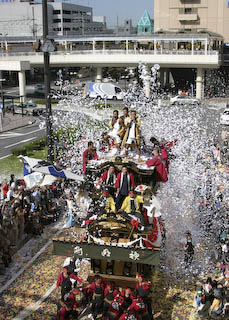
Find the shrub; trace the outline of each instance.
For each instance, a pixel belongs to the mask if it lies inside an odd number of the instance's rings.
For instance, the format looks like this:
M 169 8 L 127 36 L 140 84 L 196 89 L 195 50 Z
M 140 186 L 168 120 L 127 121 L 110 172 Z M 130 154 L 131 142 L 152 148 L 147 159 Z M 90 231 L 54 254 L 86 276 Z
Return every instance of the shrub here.
M 14 148 L 11 150 L 13 155 L 17 156 L 22 155 L 27 155 L 27 151 L 25 147 L 17 147 L 19 148 Z
M 13 155 L 17 156 L 22 155 L 28 155 L 32 153 L 34 151 L 43 149 L 46 145 L 46 138 L 40 138 L 42 139 L 38 139 L 31 142 L 22 146 L 22 147 L 13 148 L 11 151 Z
M 46 104 L 46 100 L 44 99 L 35 99 L 34 101 L 38 106 L 38 104 L 45 105 Z M 51 99 L 51 104 L 57 104 L 58 102 L 59 101 L 55 99 Z

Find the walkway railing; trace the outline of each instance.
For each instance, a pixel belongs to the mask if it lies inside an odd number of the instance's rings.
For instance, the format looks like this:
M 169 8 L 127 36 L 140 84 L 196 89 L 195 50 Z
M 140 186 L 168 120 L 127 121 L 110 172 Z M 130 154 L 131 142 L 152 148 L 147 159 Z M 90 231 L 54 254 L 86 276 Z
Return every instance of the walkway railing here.
M 131 50 L 133 49 L 126 50 L 122 49 L 110 50 L 107 49 L 103 50 L 91 50 L 87 49 L 83 50 L 75 50 L 67 49 L 67 50 L 52 52 L 51 55 L 55 55 L 82 54 L 88 54 L 95 55 L 93 54 L 110 55 L 120 54 L 137 55 L 191 55 L 219 55 L 219 51 L 215 50 L 167 50 L 163 49 L 155 50 Z M 43 52 L 25 51 L 27 52 L 2 52 L 1 51 L 0 56 L 4 57 L 13 56 L 38 56 L 43 55 Z

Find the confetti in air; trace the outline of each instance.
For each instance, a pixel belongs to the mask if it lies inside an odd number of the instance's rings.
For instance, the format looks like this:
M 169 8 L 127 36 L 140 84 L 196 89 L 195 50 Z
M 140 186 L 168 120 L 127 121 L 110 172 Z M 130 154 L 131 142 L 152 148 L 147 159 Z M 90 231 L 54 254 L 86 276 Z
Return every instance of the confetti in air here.
M 218 120 L 212 110 L 208 109 L 205 105 L 197 106 L 172 106 L 168 103 L 161 103 L 160 86 L 158 79 L 159 65 L 155 65 L 152 69 L 141 63 L 138 68 L 139 78 L 139 83 L 129 85 L 125 95 L 125 104 L 131 109 L 135 108 L 142 121 L 142 136 L 146 145 L 150 145 L 150 138 L 154 137 L 164 144 L 173 142 L 170 157 L 170 169 L 168 182 L 161 185 L 157 195 L 162 205 L 162 215 L 165 223 L 167 238 L 163 258 L 163 264 L 166 271 L 179 277 L 183 274 L 196 275 L 202 274 L 214 269 L 214 264 L 211 263 L 214 247 L 212 243 L 213 231 L 215 227 L 220 228 L 225 222 L 224 218 L 219 218 L 219 213 L 215 207 L 216 197 L 221 186 L 224 202 L 229 192 L 228 183 L 228 175 L 214 158 L 214 144 L 219 138 Z M 89 140 L 99 141 L 102 135 L 107 129 L 108 121 L 112 114 L 112 110 L 99 106 L 104 104 L 103 100 L 87 98 L 83 90 L 74 88 L 69 84 L 64 84 L 58 92 L 52 92 L 53 97 L 59 100 L 60 112 L 55 114 L 53 119 L 55 132 L 59 132 L 56 142 L 63 151 L 58 160 L 59 165 L 70 168 L 76 173 L 81 173 L 82 167 L 82 154 Z M 187 230 L 191 231 L 195 248 L 195 256 L 191 267 L 187 269 L 184 264 L 184 252 L 183 248 L 185 234 Z M 145 87 L 148 80 L 150 82 L 151 98 L 145 98 Z

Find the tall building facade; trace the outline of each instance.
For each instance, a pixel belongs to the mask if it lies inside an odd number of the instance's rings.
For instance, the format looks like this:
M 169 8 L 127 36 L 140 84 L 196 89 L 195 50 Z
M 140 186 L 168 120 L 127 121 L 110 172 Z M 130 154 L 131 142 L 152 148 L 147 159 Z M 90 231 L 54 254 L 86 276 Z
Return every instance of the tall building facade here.
M 175 32 L 184 30 L 193 32 L 204 31 L 209 31 L 217 33 L 223 36 L 225 40 L 225 42 L 229 42 L 229 0 L 154 0 L 154 26 L 155 32 L 160 30 L 171 31 Z
M 77 35 L 106 33 L 106 23 L 98 22 L 93 20 L 93 11 L 91 7 L 84 6 L 73 4 L 66 2 L 60 2 L 48 1 L 48 8 L 49 33 L 55 35 L 65 35 L 72 34 L 70 35 L 79 34 Z M 38 37 L 42 36 L 42 4 L 31 1 L 23 0 L 5 1 L 0 2 L 0 34 L 6 36 L 33 36 Z

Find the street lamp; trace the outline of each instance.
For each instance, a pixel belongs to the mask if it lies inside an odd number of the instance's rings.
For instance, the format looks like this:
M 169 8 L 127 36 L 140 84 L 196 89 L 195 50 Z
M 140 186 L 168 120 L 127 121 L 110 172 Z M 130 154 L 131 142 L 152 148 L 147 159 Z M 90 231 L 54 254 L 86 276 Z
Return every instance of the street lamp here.
M 54 47 L 50 39 L 48 39 L 48 17 L 47 0 L 42 0 L 42 5 L 43 27 L 43 49 L 42 49 L 44 53 L 44 81 L 45 89 L 46 111 L 46 132 L 47 136 L 48 156 L 48 160 L 52 162 L 53 162 L 54 158 L 53 142 L 52 129 L 52 110 L 51 106 L 50 87 L 50 52 L 53 52 L 55 48 Z

